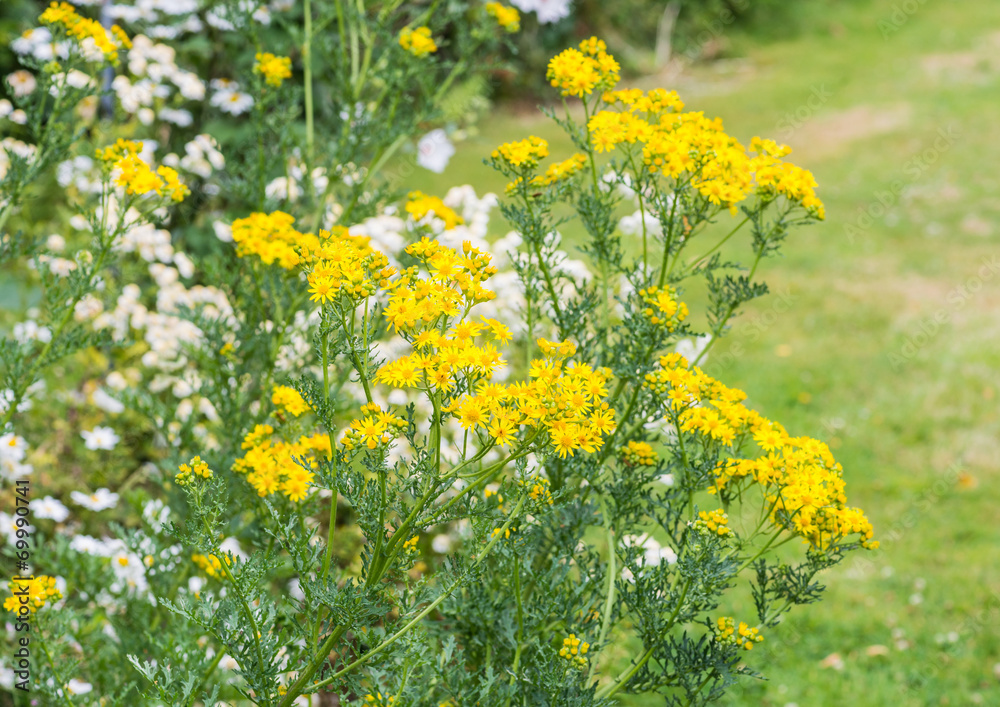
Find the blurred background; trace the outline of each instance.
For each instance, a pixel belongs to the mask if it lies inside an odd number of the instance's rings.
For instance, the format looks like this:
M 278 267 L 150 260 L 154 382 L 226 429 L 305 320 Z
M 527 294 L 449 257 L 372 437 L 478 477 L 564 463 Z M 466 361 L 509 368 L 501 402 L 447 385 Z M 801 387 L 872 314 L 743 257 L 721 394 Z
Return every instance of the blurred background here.
M 728 131 L 746 143 L 755 134 L 792 145 L 794 161 L 814 172 L 827 208 L 827 222 L 792 234 L 781 257 L 760 268 L 773 293 L 749 305 L 708 359 L 706 372 L 750 393 L 750 404 L 796 433 L 827 440 L 845 469 L 851 500 L 869 513 L 883 547 L 824 575 L 829 589 L 821 606 L 794 614 L 752 654 L 768 680 L 745 681 L 724 704 L 790 707 L 856 705 L 1000 705 L 1000 318 L 1000 2 L 917 0 L 683 0 L 659 3 L 649 0 L 518 0 L 524 15 L 517 53 L 487 81 L 458 88 L 450 131 L 458 151 L 441 174 L 410 170 L 412 185 L 436 195 L 459 183 L 502 194 L 504 182 L 482 161 L 498 143 L 532 134 L 548 139 L 554 155 L 570 153 L 570 143 L 537 108 L 552 96 L 543 79 L 548 57 L 592 33 L 604 38 L 623 66 L 624 85 L 676 89 L 691 109 L 722 117 Z M 16 68 L 7 46 L 37 13 L 41 2 L 3 0 L 0 11 L 0 75 Z M 750 247 L 734 243 L 730 256 L 746 258 Z M 507 228 L 497 214 L 491 222 L 499 237 Z M 219 60 L 206 45 L 205 62 Z

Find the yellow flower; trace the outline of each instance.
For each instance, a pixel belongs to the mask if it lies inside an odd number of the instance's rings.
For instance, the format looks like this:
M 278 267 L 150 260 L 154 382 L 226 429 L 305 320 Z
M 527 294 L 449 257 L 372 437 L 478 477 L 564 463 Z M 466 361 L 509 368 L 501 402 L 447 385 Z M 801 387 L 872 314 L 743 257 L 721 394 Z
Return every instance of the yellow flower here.
M 763 641 L 763 636 L 759 634 L 759 629 L 749 627 L 745 622 L 741 622 L 737 628 L 733 617 L 720 617 L 713 626 L 714 637 L 717 642 L 728 645 L 733 645 L 750 651 L 756 643 Z
M 283 81 L 292 76 L 290 58 L 277 56 L 271 53 L 257 53 L 255 57 L 256 61 L 253 69 L 255 73 L 259 73 L 264 77 L 267 84 L 279 88 Z
M 454 210 L 449 207 L 438 197 L 427 195 L 420 191 L 413 191 L 408 194 L 408 200 L 405 206 L 405 210 L 415 221 L 419 221 L 430 214 L 444 221 L 446 230 L 452 230 L 465 222 Z
M 39 21 L 43 24 L 61 28 L 81 46 L 89 38 L 97 49 L 101 51 L 105 59 L 117 66 L 119 60 L 118 53 L 121 48 L 131 48 L 131 42 L 123 30 L 115 24 L 109 32 L 97 21 L 78 15 L 72 5 L 65 2 L 54 2 L 40 15 Z
M 162 188 L 165 192 L 174 202 L 182 202 L 186 196 L 190 194 L 190 189 L 180 181 L 178 174 L 174 169 L 166 166 L 160 166 L 157 170 L 157 174 L 163 179 L 164 185 Z
M 176 483 L 181 486 L 187 485 L 192 480 L 196 477 L 207 479 L 212 478 L 213 474 L 212 470 L 208 467 L 207 463 L 201 460 L 200 456 L 195 456 L 186 464 L 179 465 L 179 472 L 175 477 Z
M 562 646 L 559 651 L 559 656 L 571 662 L 574 666 L 582 669 L 586 667 L 587 662 L 585 657 L 589 650 L 590 645 L 572 633 L 563 639 Z
M 547 77 L 551 85 L 561 90 L 562 95 L 582 97 L 590 94 L 596 90 L 609 91 L 618 83 L 620 67 L 613 57 L 607 53 L 604 42 L 594 37 L 580 43 L 580 50 L 569 48 L 551 59 L 548 66 Z
M 298 391 L 293 388 L 286 386 L 274 386 L 272 396 L 272 403 L 287 413 L 297 418 L 311 409 Z
M 539 161 L 548 155 L 548 143 L 542 138 L 531 136 L 528 138 L 520 141 L 504 143 L 494 150 L 491 156 L 496 160 L 500 159 L 512 167 L 525 167 L 532 168 L 538 165 Z
M 509 33 L 513 33 L 519 31 L 520 27 L 520 15 L 517 9 L 505 6 L 497 2 L 490 2 L 485 5 L 486 12 L 496 19 L 498 24 Z
M 56 586 L 56 581 L 54 577 L 42 575 L 29 579 L 13 578 L 8 586 L 13 595 L 5 599 L 4 609 L 18 615 L 29 613 L 33 614 L 46 604 L 62 598 L 62 593 Z
M 432 37 L 430 28 L 425 26 L 412 29 L 408 27 L 403 29 L 399 36 L 399 43 L 402 48 L 417 58 L 421 58 L 437 51 L 437 45 Z

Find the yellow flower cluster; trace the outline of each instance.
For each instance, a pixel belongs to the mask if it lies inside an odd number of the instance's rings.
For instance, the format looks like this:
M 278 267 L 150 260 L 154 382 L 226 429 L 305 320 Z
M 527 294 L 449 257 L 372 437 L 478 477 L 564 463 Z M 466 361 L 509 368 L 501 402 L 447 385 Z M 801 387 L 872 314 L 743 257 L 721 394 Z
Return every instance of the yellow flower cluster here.
M 112 26 L 110 34 L 98 21 L 83 17 L 77 14 L 73 6 L 65 2 L 52 2 L 48 8 L 40 15 L 39 20 L 42 24 L 60 26 L 82 46 L 89 39 L 97 49 L 101 51 L 105 58 L 116 66 L 119 60 L 118 53 L 121 48 L 131 48 L 131 42 L 123 30 L 117 25 Z
M 104 164 L 106 168 L 110 168 L 117 162 L 127 156 L 137 154 L 142 150 L 142 144 L 138 141 L 127 140 L 119 138 L 115 143 L 104 148 L 97 148 L 95 151 L 96 158 Z
M 587 660 L 585 657 L 589 650 L 590 645 L 571 633 L 567 637 L 563 639 L 563 644 L 559 652 L 559 656 L 571 662 L 575 667 L 582 668 L 586 668 Z
M 255 57 L 256 61 L 253 69 L 255 73 L 259 73 L 264 77 L 267 84 L 279 88 L 283 81 L 292 76 L 291 67 L 291 58 L 278 56 L 271 53 L 257 53 Z
M 551 493 L 551 484 L 548 478 L 542 477 L 535 477 L 527 481 L 521 483 L 529 488 L 529 498 L 539 504 L 552 505 L 554 500 Z
M 568 179 L 582 170 L 586 164 L 587 156 L 577 153 L 567 159 L 549 166 L 544 174 L 535 176 L 530 179 L 529 185 L 534 188 L 542 188 Z M 508 195 L 513 194 L 523 182 L 524 178 L 520 176 L 506 185 L 506 191 Z M 499 151 L 494 151 L 495 158 L 500 155 Z M 537 162 L 533 164 L 528 166 L 536 166 Z
M 192 555 L 192 561 L 203 571 L 209 576 L 219 579 L 224 576 L 221 559 L 214 554 L 206 555 L 196 553 Z
M 486 12 L 496 19 L 497 23 L 505 30 L 509 33 L 513 33 L 519 31 L 520 27 L 520 15 L 517 9 L 503 5 L 497 2 L 490 2 L 485 5 Z
M 247 480 L 261 498 L 279 493 L 296 503 L 306 497 L 314 476 L 315 462 L 318 457 L 328 458 L 331 453 L 329 437 L 325 434 L 304 435 L 290 441 L 273 438 L 274 428 L 269 425 L 258 425 L 245 436 L 241 447 L 247 452 L 233 463 L 233 472 L 246 475 Z M 299 461 L 308 461 L 309 467 L 305 466 Z
M 5 598 L 4 609 L 15 614 L 23 614 L 25 607 L 32 615 L 45 605 L 62 598 L 62 593 L 56 586 L 56 581 L 54 577 L 41 575 L 28 579 L 15 578 L 10 581 L 8 586 L 13 596 Z
M 237 256 L 257 255 L 266 266 L 275 263 L 285 269 L 294 269 L 301 261 L 299 250 L 305 246 L 318 246 L 318 240 L 311 234 L 303 234 L 292 228 L 296 218 L 284 212 L 276 211 L 270 214 L 255 212 L 248 217 L 235 220 L 232 225 L 232 236 L 237 248 Z
M 734 534 L 733 530 L 728 527 L 729 517 L 722 509 L 716 509 L 708 512 L 704 511 L 699 512 L 699 519 L 694 523 L 695 527 L 702 529 L 722 537 L 726 537 Z
M 580 448 L 591 453 L 602 444 L 602 436 L 614 430 L 613 412 L 603 400 L 610 372 L 580 363 L 565 365 L 562 359 L 576 351 L 573 343 L 538 341 L 545 358 L 532 361 L 529 382 L 505 385 L 492 382 L 493 373 L 505 363 L 493 343 L 476 341 L 485 336 L 502 343 L 510 339 L 510 331 L 501 323 L 484 317 L 481 323 L 465 318 L 472 306 L 496 296 L 481 283 L 496 271 L 489 256 L 465 243 L 462 255 L 427 238 L 406 248 L 407 253 L 421 260 L 431 277 L 421 279 L 413 267 L 392 283 L 392 295 L 383 312 L 393 327 L 413 346 L 414 352 L 381 366 L 375 381 L 399 387 L 412 387 L 437 395 L 450 393 L 459 381 L 470 392 L 450 401 L 441 408 L 457 417 L 465 431 L 484 432 L 502 446 L 513 443 L 523 425 L 547 432 L 556 451 L 562 458 Z M 450 318 L 458 319 L 449 329 Z
M 405 210 L 415 221 L 419 221 L 430 213 L 445 222 L 445 230 L 451 230 L 465 221 L 452 209 L 444 204 L 439 197 L 427 195 L 420 191 L 413 191 L 408 194 L 408 200 L 405 206 Z
M 149 165 L 137 155 L 143 148 L 140 142 L 121 139 L 106 148 L 99 148 L 94 152 L 107 171 L 117 172 L 114 181 L 115 185 L 125 188 L 127 195 L 142 195 L 152 192 L 158 195 L 164 195 L 176 202 L 181 202 L 190 193 L 190 189 L 182 183 L 176 170 L 166 166 L 161 166 L 154 172 Z
M 423 57 L 437 51 L 437 45 L 432 37 L 431 31 L 429 27 L 423 26 L 412 29 L 408 27 L 403 29 L 399 36 L 399 43 L 402 48 L 417 58 Z
M 364 236 L 353 236 L 345 228 L 335 228 L 333 232 L 321 231 L 319 244 L 311 252 L 303 247 L 302 256 L 309 264 L 308 281 L 312 300 L 321 304 L 335 300 L 342 295 L 355 302 L 372 295 L 378 287 L 386 287 L 390 277 L 396 273 L 395 269 L 389 266 L 386 256 L 370 247 L 368 238 Z
M 817 548 L 824 548 L 850 535 L 859 535 L 862 547 L 876 548 L 872 526 L 860 509 L 846 506 L 845 484 L 840 464 L 835 461 L 826 444 L 808 437 L 791 437 L 779 423 L 771 421 L 743 405 L 747 393 L 725 386 L 696 367 L 691 369 L 685 357 L 675 353 L 660 358 L 660 370 L 646 375 L 646 386 L 666 399 L 668 416 L 683 432 L 700 434 L 707 444 L 715 443 L 727 446 L 728 457 L 715 469 L 716 479 L 709 492 L 716 493 L 735 480 L 750 479 L 761 487 L 774 524 L 797 534 Z M 738 457 L 740 447 L 752 438 L 766 454 L 756 458 Z
M 753 193 L 770 200 L 781 195 L 806 209 L 812 216 L 821 219 L 825 216 L 823 205 L 815 193 L 816 183 L 812 173 L 782 160 L 791 150 L 770 140 L 753 138 L 748 149 L 724 131 L 721 120 L 706 118 L 702 112 L 683 112 L 684 104 L 675 92 L 658 89 L 647 92 L 636 89 L 612 90 L 618 79 L 618 66 L 601 41 L 593 38 L 580 44 L 580 49 L 568 49 L 552 59 L 549 65 L 548 78 L 565 95 L 584 96 L 603 88 L 602 100 L 610 109 L 595 112 L 588 120 L 587 129 L 589 142 L 597 153 L 610 152 L 621 146 L 641 148 L 642 162 L 648 172 L 679 181 L 688 181 L 709 203 L 736 211 L 736 205 Z
M 197 477 L 205 479 L 212 478 L 213 474 L 207 463 L 202 460 L 199 456 L 194 456 L 189 463 L 179 465 L 179 473 L 175 475 L 175 482 L 180 486 L 185 486 Z
M 363 447 L 373 450 L 382 445 L 387 445 L 407 424 L 405 420 L 384 410 L 375 402 L 362 407 L 361 411 L 364 417 L 353 420 L 351 425 L 345 432 L 341 442 L 345 449 L 352 450 Z
M 293 388 L 286 386 L 274 386 L 271 401 L 280 410 L 294 417 L 298 417 L 307 412 L 311 409 L 298 391 Z
M 490 154 L 495 159 L 501 159 L 511 166 L 516 168 L 520 167 L 533 168 L 537 166 L 539 161 L 548 155 L 548 144 L 546 140 L 535 136 L 531 136 L 526 139 L 514 142 L 503 143 Z
M 672 331 L 687 318 L 689 311 L 686 304 L 675 299 L 676 293 L 674 289 L 670 287 L 660 288 L 655 286 L 639 290 L 639 294 L 646 306 L 643 313 L 653 325 L 663 325 L 668 331 Z
M 418 553 L 418 549 L 417 545 L 419 540 L 419 536 L 415 535 L 403 543 L 402 548 L 403 552 L 407 554 L 413 555 Z
M 404 249 L 406 253 L 419 259 L 432 277 L 420 278 L 417 268 L 410 268 L 390 283 L 391 296 L 384 310 L 384 315 L 396 330 L 411 336 L 424 335 L 413 340 L 415 347 L 421 349 L 427 346 L 435 348 L 447 343 L 448 337 L 436 325 L 442 318 L 453 317 L 481 302 L 492 300 L 496 294 L 481 285 L 486 279 L 498 271 L 491 263 L 491 256 L 465 242 L 462 254 L 426 237 Z M 482 329 L 481 325 L 463 321 L 463 328 L 455 331 L 457 340 L 468 340 Z M 499 338 L 508 330 L 500 324 L 489 321 L 487 327 Z
M 640 466 L 655 466 L 658 456 L 649 444 L 645 442 L 629 441 L 626 446 L 620 448 L 619 453 L 620 457 L 624 464 L 631 467 Z
M 370 694 L 365 695 L 364 700 L 364 704 L 369 705 L 376 705 L 379 707 L 391 707 L 395 702 L 395 698 L 392 696 L 383 696 L 382 693 L 377 691 L 374 695 Z
M 606 91 L 611 89 L 618 83 L 620 67 L 616 60 L 607 52 L 605 43 L 595 37 L 580 42 L 579 49 L 570 48 L 553 57 L 548 64 L 547 78 L 554 87 L 559 88 L 564 96 L 570 95 L 580 97 L 590 94 L 596 90 Z
M 745 622 L 741 622 L 737 628 L 733 617 L 719 617 L 714 628 L 715 640 L 720 643 L 742 647 L 746 650 L 752 650 L 754 644 L 762 642 L 763 638 L 758 629 L 749 627 Z

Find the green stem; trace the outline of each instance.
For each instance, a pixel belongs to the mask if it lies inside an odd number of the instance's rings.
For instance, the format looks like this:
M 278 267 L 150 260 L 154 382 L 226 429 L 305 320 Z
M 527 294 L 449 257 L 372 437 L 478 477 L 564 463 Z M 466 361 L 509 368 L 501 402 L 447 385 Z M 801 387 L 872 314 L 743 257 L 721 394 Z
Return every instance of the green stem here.
M 627 683 L 650 659 L 655 649 L 655 645 L 649 647 L 631 667 L 619 675 L 610 683 L 597 691 L 594 698 L 599 699 L 609 698 L 625 687 Z M 676 606 L 667 623 L 666 630 L 670 629 L 674 624 L 681 610 L 692 580 L 687 579 Z
M 311 171 L 314 165 L 314 112 L 311 56 L 312 29 L 311 0 L 304 0 L 304 32 L 305 36 L 302 48 L 302 55 L 304 75 L 304 90 L 306 130 L 307 180 L 312 184 Z
M 440 605 L 464 580 L 460 578 L 454 582 L 436 599 L 399 630 L 378 646 L 329 677 L 314 684 L 315 689 L 329 684 L 358 667 L 366 663 L 401 638 L 414 626 Z M 470 567 L 470 572 L 478 567 L 493 548 L 505 535 L 523 507 L 528 495 L 524 493 L 505 523 L 495 534 Z M 287 707 L 300 693 L 293 695 L 291 687 L 279 707 Z
M 617 546 L 614 529 L 605 499 L 601 497 L 600 501 L 605 522 L 607 526 L 607 538 L 609 554 L 607 571 L 608 575 L 608 586 L 597 646 L 598 651 L 602 651 L 605 645 L 610 627 L 614 604 L 617 572 L 616 563 Z M 597 667 L 597 656 L 592 656 L 586 683 L 589 684 L 593 678 Z
M 692 369 L 705 357 L 718 339 L 721 333 L 736 309 L 736 304 L 729 306 L 725 315 L 711 331 L 711 338 L 705 347 L 690 365 Z M 767 240 L 765 240 L 758 251 L 752 267 L 748 276 L 748 282 L 751 281 L 761 260 Z
M 39 643 L 50 667 L 57 687 L 62 693 L 63 700 L 68 707 L 74 707 L 74 703 L 69 697 L 66 689 L 66 685 L 60 676 L 53 659 L 43 639 L 39 639 Z

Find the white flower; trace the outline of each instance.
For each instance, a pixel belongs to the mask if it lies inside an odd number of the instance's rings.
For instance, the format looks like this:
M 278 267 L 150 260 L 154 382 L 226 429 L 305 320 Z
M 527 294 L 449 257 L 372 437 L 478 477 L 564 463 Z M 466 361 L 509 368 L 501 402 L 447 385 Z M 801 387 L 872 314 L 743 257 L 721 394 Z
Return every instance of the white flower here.
M 119 414 L 125 411 L 125 405 L 115 398 L 110 395 L 107 391 L 102 388 L 98 388 L 92 395 L 92 401 L 96 407 L 111 414 Z
M 95 450 L 113 450 L 120 440 L 120 438 L 111 427 L 98 426 L 90 431 L 82 431 L 81 434 L 85 442 L 86 449 Z
M 80 695 L 90 693 L 93 689 L 93 685 L 73 677 L 66 686 L 67 692 L 72 695 Z
M 69 544 L 69 548 L 75 552 L 100 557 L 107 557 L 110 553 L 105 542 L 87 535 L 74 535 Z
M 4 118 L 8 116 L 12 113 L 14 109 L 12 103 L 7 99 L 0 99 L 0 118 Z
M 699 358 L 712 340 L 712 334 L 706 334 L 692 339 L 683 339 L 678 342 L 674 350 L 680 354 L 691 363 Z M 704 365 L 704 358 L 698 362 Z
M 445 554 L 449 553 L 452 547 L 452 540 L 448 535 L 444 534 L 436 535 L 432 540 L 432 549 L 439 554 Z
M 301 587 L 301 582 L 297 577 L 290 580 L 287 586 L 288 595 L 294 599 L 301 601 L 306 597 Z
M 165 107 L 159 111 L 159 118 L 164 121 L 172 123 L 180 127 L 187 127 L 191 125 L 193 121 L 193 116 L 189 111 L 181 109 L 176 109 Z
M 74 307 L 74 319 L 78 322 L 82 322 L 90 320 L 98 316 L 104 309 L 102 302 L 93 295 L 89 293 L 81 298 Z
M 417 144 L 417 164 L 435 173 L 442 173 L 456 150 L 444 130 L 439 128 L 431 131 L 422 137 Z
M 11 432 L 0 435 L 0 461 L 6 461 L 21 462 L 25 457 L 27 450 L 27 444 L 24 438 Z
M 91 494 L 88 494 L 78 491 L 71 492 L 71 498 L 74 503 L 92 511 L 100 511 L 113 508 L 117 505 L 120 496 L 106 488 L 102 488 Z
M 158 499 L 154 499 L 149 501 L 144 505 L 142 513 L 144 519 L 156 533 L 160 532 L 169 519 L 171 509 Z
M 117 581 L 111 587 L 111 591 L 133 590 L 143 594 L 149 587 L 145 577 L 145 565 L 139 556 L 125 548 L 119 541 L 117 549 L 111 557 L 111 566 Z
M 231 225 L 225 223 L 219 220 L 215 220 L 212 225 L 216 236 L 220 241 L 227 242 L 231 242 L 233 241 Z
M 13 328 L 13 336 L 20 344 L 26 344 L 32 341 L 39 341 L 43 343 L 48 343 L 51 339 L 51 332 L 46 326 L 39 326 L 34 320 L 29 320 L 15 324 Z
M 623 543 L 627 546 L 639 547 L 643 553 L 643 564 L 646 566 L 659 566 L 664 560 L 668 564 L 674 564 L 677 560 L 677 555 L 675 551 L 668 546 L 662 546 L 655 540 L 651 537 L 643 536 L 635 536 L 629 535 L 623 537 Z
M 29 501 L 29 509 L 36 518 L 50 519 L 60 523 L 66 520 L 69 516 L 69 510 L 59 501 L 51 496 L 47 496 L 43 498 Z
M 229 554 L 238 559 L 245 561 L 249 558 L 247 555 L 242 549 L 240 544 L 237 539 L 233 537 L 229 537 L 220 543 L 219 550 L 223 553 Z
M 68 277 L 77 267 L 77 263 L 66 258 L 56 257 L 49 261 L 49 269 L 52 274 L 58 277 Z
M 22 97 L 31 94 L 37 87 L 37 82 L 34 76 L 31 72 L 24 70 L 19 70 L 12 73 L 7 76 L 7 81 L 15 97 Z
M 657 480 L 661 483 L 668 487 L 673 487 L 675 484 L 675 479 L 673 474 L 668 473 L 659 476 Z
M 234 115 L 239 115 L 250 109 L 254 103 L 254 99 L 248 94 L 239 91 L 235 89 L 224 88 L 217 91 L 210 100 L 210 104 L 219 108 L 222 112 Z
M 571 0 L 511 0 L 511 4 L 518 8 L 523 12 L 536 12 L 539 23 L 544 24 L 557 22 L 557 21 L 569 16 L 571 8 Z
M 19 539 L 23 539 L 34 532 L 34 527 L 29 525 L 19 528 L 17 524 L 17 520 L 18 516 L 0 512 L 0 531 L 3 535 L 7 544 L 11 545 L 15 545 Z M 18 538 L 17 534 L 18 530 L 23 531 L 22 538 Z

